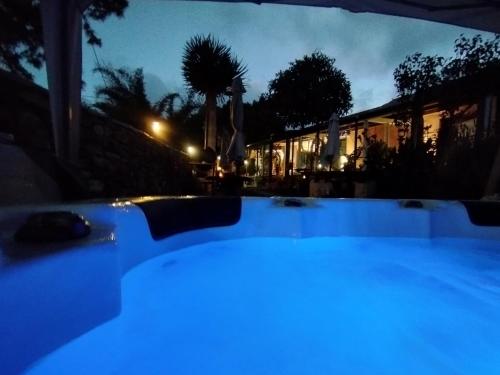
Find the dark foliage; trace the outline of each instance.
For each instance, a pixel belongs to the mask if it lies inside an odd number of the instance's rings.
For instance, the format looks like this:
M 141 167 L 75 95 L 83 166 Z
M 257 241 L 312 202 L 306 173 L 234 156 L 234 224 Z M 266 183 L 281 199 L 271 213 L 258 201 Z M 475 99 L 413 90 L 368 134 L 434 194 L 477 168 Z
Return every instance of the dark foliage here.
M 490 40 L 484 40 L 480 34 L 470 38 L 461 35 L 455 42 L 454 48 L 455 56 L 451 59 L 447 61 L 442 70 L 442 79 L 447 81 L 476 75 L 485 69 L 490 68 L 500 68 L 500 35 L 496 35 Z
M 395 83 L 398 94 L 403 97 L 410 97 L 423 90 L 426 90 L 438 85 L 442 82 L 441 70 L 445 60 L 443 57 L 435 56 L 425 56 L 420 53 L 415 53 L 415 54 L 407 56 L 401 64 L 395 69 L 394 74 Z
M 286 124 L 301 127 L 310 124 L 316 124 L 329 118 L 334 111 L 343 116 L 352 108 L 350 83 L 343 72 L 334 66 L 335 60 L 320 52 L 313 53 L 291 63 L 288 69 L 278 72 L 275 77 L 269 84 L 269 100 L 277 115 L 283 119 Z
M 104 76 L 105 85 L 96 88 L 96 101 L 93 106 L 112 118 L 132 125 L 145 131 L 147 122 L 151 121 L 151 117 L 159 116 L 159 113 L 153 104 L 151 104 L 146 95 L 143 72 L 141 68 L 131 71 L 124 68 L 115 69 L 110 66 L 105 66 L 94 69 Z
M 2 33 L 0 33 L 0 66 L 26 78 L 33 78 L 25 66 L 25 63 L 39 69 L 44 63 L 42 23 L 39 8 L 40 4 L 39 0 L 0 0 L 0 25 L 2 25 Z M 89 44 L 101 45 L 101 42 L 88 20 L 103 21 L 108 17 L 114 15 L 119 17 L 123 16 L 124 11 L 128 4 L 128 0 L 97 0 L 83 13 L 83 26 Z
M 94 69 L 103 75 L 106 85 L 100 86 L 96 90 L 97 101 L 92 106 L 112 118 L 134 126 L 139 129 L 145 131 L 153 120 L 165 120 L 169 125 L 169 143 L 180 144 L 184 143 L 201 128 L 198 123 L 202 122 L 199 112 L 200 104 L 195 101 L 193 92 L 184 97 L 176 93 L 168 93 L 155 103 L 151 103 L 146 94 L 143 71 L 139 69 L 131 71 L 124 68 L 114 69 L 111 65 Z
M 245 104 L 245 132 L 247 143 L 251 143 L 265 140 L 272 137 L 279 138 L 283 132 L 285 124 L 283 118 L 279 117 L 273 109 L 273 107 L 269 99 L 266 95 L 261 95 L 258 100 L 253 101 L 251 104 Z
M 423 141 L 423 124 L 421 120 L 423 104 L 438 95 L 446 116 L 450 118 L 462 116 L 458 108 L 470 99 L 475 100 L 475 96 L 480 88 L 473 85 L 475 79 L 468 79 L 479 75 L 486 70 L 500 69 L 500 35 L 496 36 L 490 40 L 485 40 L 479 35 L 469 38 L 462 35 L 455 41 L 454 48 L 455 56 L 447 59 L 439 56 L 425 56 L 420 53 L 409 55 L 394 71 L 395 86 L 402 102 L 404 110 L 399 113 L 397 119 L 397 124 L 404 132 L 411 121 L 414 125 L 411 134 L 414 147 Z
M 376 139 L 376 137 L 368 137 L 366 149 L 366 154 L 363 168 L 370 173 L 376 173 L 392 168 L 395 162 L 396 156 L 396 150 L 393 148 L 389 148 L 386 143 L 381 140 Z
M 224 93 L 227 87 L 231 85 L 233 77 L 244 74 L 246 70 L 242 63 L 233 56 L 230 48 L 214 38 L 212 35 L 205 36 L 201 35 L 196 35 L 187 42 L 184 51 L 182 63 L 182 69 L 185 82 L 193 91 L 204 96 L 208 93 L 212 93 L 218 96 Z
M 205 147 L 211 148 L 216 152 L 217 144 L 217 98 L 220 98 L 231 84 L 234 77 L 239 75 L 241 76 L 246 73 L 246 67 L 237 58 L 233 56 L 230 48 L 219 41 L 209 34 L 208 36 L 197 35 L 191 38 L 185 45 L 182 66 L 183 76 L 186 83 L 193 92 L 205 96 L 205 118 L 204 122 L 205 130 Z
M 488 68 L 500 67 L 500 35 L 497 35 L 490 40 L 485 40 L 479 35 L 469 38 L 462 35 L 455 41 L 454 48 L 455 56 L 448 59 L 438 56 L 425 56 L 419 53 L 407 56 L 403 62 L 395 69 L 394 74 L 395 84 L 398 94 L 403 97 L 411 97 L 423 91 L 427 91 L 432 88 L 451 81 L 466 77 L 474 76 Z
M 418 137 L 415 142 L 409 142 L 406 136 L 401 137 L 400 145 L 391 168 L 391 184 L 398 187 L 393 191 L 387 185 L 385 190 L 413 196 L 447 198 L 451 199 L 464 198 L 478 199 L 482 196 L 500 141 L 498 134 L 498 124 L 487 132 L 482 127 L 480 103 L 487 95 L 499 95 L 498 85 L 500 68 L 500 36 L 496 36 L 489 40 L 485 40 L 479 35 L 469 38 L 462 35 L 455 41 L 454 50 L 456 55 L 448 59 L 437 56 L 424 56 L 418 53 L 407 57 L 394 71 L 395 84 L 402 101 L 402 109 L 396 120 L 403 136 L 413 124 L 410 138 Z M 440 129 L 436 140 L 423 143 L 423 105 L 431 101 L 437 101 L 443 110 Z M 465 122 L 470 119 L 473 107 L 478 106 L 474 128 L 464 126 Z

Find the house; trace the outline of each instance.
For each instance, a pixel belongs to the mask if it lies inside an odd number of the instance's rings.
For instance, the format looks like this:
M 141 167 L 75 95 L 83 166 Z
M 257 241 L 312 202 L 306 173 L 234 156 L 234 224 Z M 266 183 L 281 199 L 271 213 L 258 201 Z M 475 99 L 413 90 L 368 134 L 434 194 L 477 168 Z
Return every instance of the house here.
M 364 148 L 367 138 L 382 140 L 389 147 L 397 148 L 401 137 L 408 137 L 410 128 L 404 129 L 395 125 L 402 114 L 411 112 L 410 103 L 401 99 L 395 99 L 381 106 L 346 116 L 340 119 L 340 141 L 339 154 L 332 166 L 322 158 L 323 149 L 327 141 L 328 122 L 326 121 L 316 126 L 309 126 L 299 129 L 288 126 L 281 134 L 247 146 L 247 171 L 249 175 L 262 176 L 288 176 L 301 174 L 306 171 L 334 170 L 343 170 L 349 159 L 359 167 L 363 166 Z M 497 68 L 471 77 L 467 77 L 443 86 L 434 88 L 425 93 L 425 101 L 421 113 L 424 128 L 423 141 L 431 140 L 436 141 L 440 129 L 444 121 L 449 121 L 450 106 L 453 102 L 454 113 L 460 113 L 460 116 L 455 115 L 452 120 L 454 126 L 466 129 L 472 134 L 487 135 L 498 131 L 500 124 L 499 98 L 500 84 L 500 73 Z M 411 128 L 411 120 L 407 124 Z

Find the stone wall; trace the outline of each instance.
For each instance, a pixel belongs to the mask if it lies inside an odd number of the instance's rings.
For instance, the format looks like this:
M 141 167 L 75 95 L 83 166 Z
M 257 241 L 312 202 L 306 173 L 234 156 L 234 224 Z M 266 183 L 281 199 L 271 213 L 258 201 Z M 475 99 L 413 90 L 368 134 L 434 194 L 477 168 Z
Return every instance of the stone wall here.
M 175 195 L 193 192 L 193 181 L 187 159 L 184 154 L 161 143 L 147 134 L 137 130 L 131 126 L 107 119 L 95 114 L 85 113 L 82 120 L 80 163 L 82 177 L 86 179 L 91 195 L 109 196 L 166 195 Z
M 88 109 L 83 110 L 81 129 L 80 156 L 77 165 L 62 163 L 54 157 L 54 152 L 47 90 L 4 72 L 0 72 L 0 132 L 14 136 L 14 144 L 19 146 L 30 156 L 32 160 L 57 182 L 62 192 L 63 199 L 105 198 L 150 195 L 174 195 L 194 193 L 196 184 L 192 176 L 186 155 L 156 140 L 147 134 L 127 125 L 107 118 Z

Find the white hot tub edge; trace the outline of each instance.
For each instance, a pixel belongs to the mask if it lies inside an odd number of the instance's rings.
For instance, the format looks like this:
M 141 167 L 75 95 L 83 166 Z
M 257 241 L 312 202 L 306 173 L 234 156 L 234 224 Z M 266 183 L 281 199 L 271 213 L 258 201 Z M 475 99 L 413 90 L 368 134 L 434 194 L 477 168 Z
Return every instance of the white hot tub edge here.
M 31 212 L 67 210 L 82 214 L 95 229 L 88 239 L 68 243 L 63 250 L 44 256 L 22 260 L 12 260 L 2 255 L 0 261 L 0 374 L 15 374 L 56 348 L 120 313 L 120 279 L 130 269 L 143 261 L 167 252 L 210 241 L 254 237 L 291 237 L 300 238 L 316 236 L 410 237 L 431 239 L 454 238 L 487 239 L 500 242 L 500 227 L 483 227 L 472 224 L 463 205 L 459 202 L 421 201 L 424 208 L 404 208 L 401 201 L 391 200 L 307 199 L 297 199 L 304 204 L 300 207 L 283 205 L 283 198 L 243 198 L 240 220 L 235 225 L 207 228 L 181 233 L 156 241 L 152 238 L 144 212 L 136 205 L 129 202 L 89 203 L 52 206 L 14 207 L 0 210 L 0 246 L 6 246 L 15 231 Z

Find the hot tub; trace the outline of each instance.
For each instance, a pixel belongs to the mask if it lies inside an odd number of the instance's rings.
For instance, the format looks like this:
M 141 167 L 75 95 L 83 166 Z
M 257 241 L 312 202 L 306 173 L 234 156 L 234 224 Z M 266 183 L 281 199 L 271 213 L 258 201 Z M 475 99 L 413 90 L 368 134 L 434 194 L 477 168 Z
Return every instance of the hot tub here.
M 13 242 L 12 235 L 32 211 L 68 210 L 83 215 L 92 225 L 91 235 L 81 240 L 40 246 L 34 257 L 2 256 L 0 266 L 0 374 L 179 374 L 358 374 L 367 373 L 444 374 L 500 374 L 500 211 L 497 204 L 468 202 L 253 198 L 186 198 L 155 198 L 107 203 L 3 209 L 0 215 L 2 249 L 22 253 L 27 245 Z

